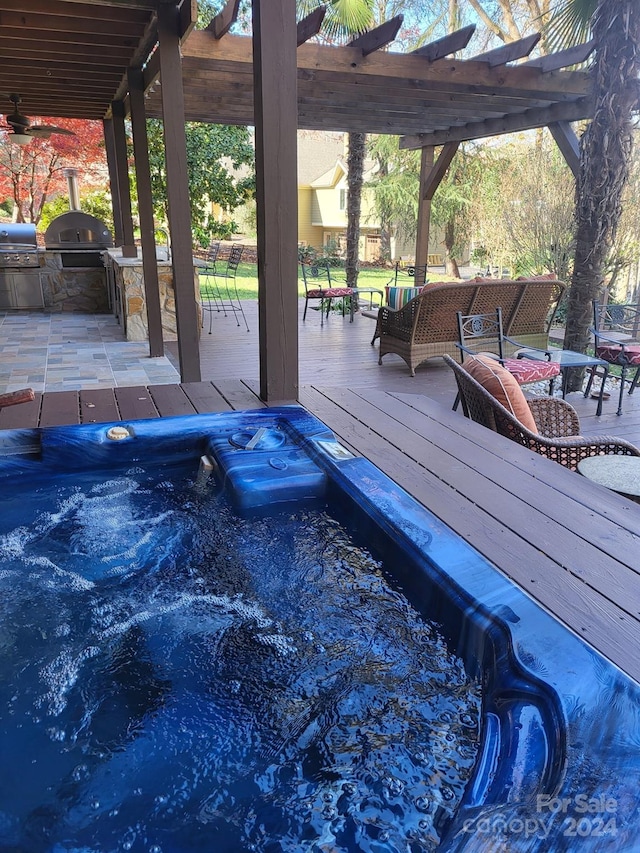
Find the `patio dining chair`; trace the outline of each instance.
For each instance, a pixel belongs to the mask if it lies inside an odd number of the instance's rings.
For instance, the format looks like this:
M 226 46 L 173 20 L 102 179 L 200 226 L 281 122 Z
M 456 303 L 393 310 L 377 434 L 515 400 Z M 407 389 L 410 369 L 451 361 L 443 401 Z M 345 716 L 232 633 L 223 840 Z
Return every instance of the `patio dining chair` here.
M 232 246 L 223 269 L 222 262 L 219 257 L 220 244 L 213 244 L 210 248 L 206 261 L 206 266 L 200 275 L 206 275 L 206 283 L 204 293 L 202 297 L 202 311 L 209 311 L 209 335 L 212 331 L 212 321 L 213 311 L 221 312 L 226 317 L 229 312 L 235 316 L 238 327 L 241 325 L 238 315 L 242 316 L 247 332 L 250 331 L 241 301 L 237 291 L 236 276 L 238 267 L 245 247 L 241 245 Z
M 456 312 L 459 339 L 455 346 L 459 347 L 462 364 L 466 357 L 480 354 L 489 355 L 510 372 L 520 386 L 529 385 L 545 381 L 549 382 L 549 397 L 553 394 L 554 381 L 560 373 L 560 365 L 549 360 L 535 361 L 514 357 L 520 349 L 532 349 L 505 335 L 503 329 L 502 308 L 498 307 L 493 313 L 464 315 L 460 311 Z M 459 393 L 454 401 L 453 410 L 457 409 L 460 399 Z
M 330 267 L 327 263 L 315 263 L 307 264 L 301 261 L 300 266 L 305 289 L 305 303 L 303 315 L 303 322 L 305 321 L 309 301 L 318 301 L 321 318 L 321 326 L 323 325 L 325 316 L 328 318 L 333 299 L 342 299 L 342 314 L 345 315 L 345 298 L 350 298 L 350 321 L 353 322 L 354 306 L 352 296 L 354 292 L 351 287 L 335 287 L 332 279 Z
M 494 359 L 481 356 L 469 357 L 462 366 L 449 356 L 443 355 L 444 360 L 454 373 L 460 396 L 463 412 L 466 417 L 572 470 L 576 470 L 579 462 L 586 457 L 608 454 L 640 456 L 640 450 L 628 442 L 612 436 L 581 436 L 579 418 L 574 408 L 564 400 L 553 397 L 535 397 L 527 399 L 514 377 Z
M 593 326 L 589 329 L 595 340 L 595 356 L 611 364 L 621 367 L 620 386 L 617 414 L 621 416 L 624 390 L 628 369 L 635 369 L 628 392 L 631 396 L 640 379 L 640 305 L 635 303 L 623 304 L 604 304 L 594 299 L 593 304 Z M 598 366 L 591 368 L 585 394 L 589 392 L 594 378 L 598 371 Z

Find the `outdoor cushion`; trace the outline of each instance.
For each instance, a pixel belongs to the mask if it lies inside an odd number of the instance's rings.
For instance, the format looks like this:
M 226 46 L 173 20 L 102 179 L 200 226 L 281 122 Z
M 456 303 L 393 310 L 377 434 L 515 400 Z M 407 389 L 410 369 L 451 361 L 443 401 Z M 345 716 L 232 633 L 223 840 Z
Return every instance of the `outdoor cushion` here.
M 557 362 L 543 361 L 537 361 L 525 359 L 509 358 L 503 360 L 503 365 L 516 379 L 519 385 L 529 384 L 542 381 L 549 381 L 559 375 L 560 371 L 560 367 Z
M 311 290 L 307 290 L 307 298 L 337 298 L 349 296 L 352 294 L 352 289 L 347 287 L 348 288 L 330 288 Z
M 412 299 L 420 294 L 422 287 L 406 286 L 385 286 L 385 296 L 387 306 L 394 309 L 399 309 L 403 307 Z
M 621 363 L 619 359 L 622 352 L 622 347 L 613 344 L 597 346 L 596 356 L 611 363 Z M 625 345 L 624 350 L 624 362 L 628 365 L 640 366 L 640 345 Z
M 493 359 L 486 356 L 473 356 L 466 358 L 462 366 L 466 371 L 531 432 L 537 433 L 538 429 L 530 409 L 516 378 L 506 369 Z

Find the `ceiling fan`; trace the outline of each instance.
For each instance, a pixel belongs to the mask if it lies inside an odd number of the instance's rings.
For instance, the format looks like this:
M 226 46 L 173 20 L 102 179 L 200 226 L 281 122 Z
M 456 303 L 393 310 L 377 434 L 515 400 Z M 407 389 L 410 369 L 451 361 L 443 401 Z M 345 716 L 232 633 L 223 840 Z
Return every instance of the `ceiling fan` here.
M 52 134 L 75 135 L 72 131 L 59 127 L 46 125 L 40 125 L 32 126 L 30 118 L 20 113 L 19 106 L 21 102 L 21 98 L 19 94 L 11 93 L 9 99 L 13 105 L 13 112 L 6 114 L 5 118 L 10 132 L 8 136 L 10 141 L 16 144 L 23 145 L 29 144 L 33 138 L 37 138 L 48 139 Z

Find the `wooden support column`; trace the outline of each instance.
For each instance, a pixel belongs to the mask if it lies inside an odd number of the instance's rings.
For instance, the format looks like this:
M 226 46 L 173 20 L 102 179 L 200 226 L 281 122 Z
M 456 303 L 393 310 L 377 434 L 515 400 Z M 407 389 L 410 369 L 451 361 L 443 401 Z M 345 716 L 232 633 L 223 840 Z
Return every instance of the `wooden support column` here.
M 108 169 L 112 206 L 114 226 L 114 246 L 121 246 L 123 242 L 123 235 L 122 216 L 118 184 L 116 161 L 114 132 L 112 119 L 103 119 L 103 132 Z
M 297 76 L 296 50 L 297 36 L 295 0 L 253 0 L 253 56 L 258 254 L 260 390 L 261 399 L 271 402 L 296 401 L 298 394 L 298 305 L 297 240 Z
M 142 250 L 143 273 L 149 342 L 149 353 L 151 357 L 162 357 L 164 353 L 158 271 L 156 256 L 155 227 L 153 212 L 151 182 L 144 98 L 143 74 L 141 69 L 128 68 L 129 95 L 133 141 Z
M 424 190 L 427 178 L 431 171 L 434 161 L 434 147 L 428 146 L 421 149 L 421 159 L 417 237 L 416 241 L 415 260 L 416 267 L 415 278 L 416 286 L 424 284 L 428 257 L 431 204 L 431 198 L 426 199 Z
M 132 258 L 137 257 L 137 249 L 135 244 L 128 167 L 128 160 L 125 125 L 124 121 L 125 117 L 124 103 L 120 101 L 112 101 L 112 107 L 116 171 L 122 222 L 122 240 L 121 247 L 123 257 Z
M 200 318 L 195 296 L 194 273 L 185 130 L 185 116 L 179 36 L 179 14 L 175 5 L 161 3 L 158 8 L 158 30 L 167 184 L 168 215 L 172 246 L 172 257 L 179 355 L 181 378 L 183 382 L 197 381 L 201 380 L 199 349 Z

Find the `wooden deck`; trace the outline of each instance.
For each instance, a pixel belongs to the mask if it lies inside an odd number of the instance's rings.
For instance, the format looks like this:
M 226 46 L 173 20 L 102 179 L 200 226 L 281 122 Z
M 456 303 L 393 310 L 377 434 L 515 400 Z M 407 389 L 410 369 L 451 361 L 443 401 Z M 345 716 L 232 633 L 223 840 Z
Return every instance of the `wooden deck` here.
M 449 371 L 440 361 L 421 368 L 413 380 L 402 362 L 393 355 L 379 367 L 376 351 L 368 345 L 373 323 L 358 317 L 353 325 L 334 316 L 321 331 L 316 314 L 301 328 L 301 403 L 334 430 L 342 442 L 377 465 L 557 617 L 635 679 L 640 682 L 640 507 L 452 412 L 453 382 Z M 47 426 L 234 410 L 265 405 L 258 399 L 257 364 L 251 352 L 253 336 L 237 328 L 232 318 L 220 319 L 227 326 L 202 342 L 204 374 L 213 378 L 200 383 L 39 394 L 35 402 L 0 410 L 0 428 Z M 639 443 L 640 433 L 637 401 L 627 397 L 623 417 L 616 417 L 613 396 L 600 420 L 595 417 L 595 401 L 573 394 L 583 420 L 583 432 L 617 434 Z

